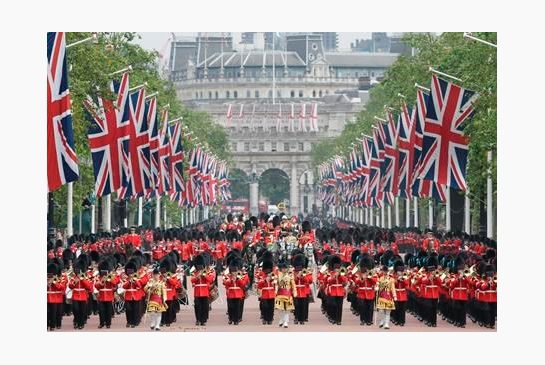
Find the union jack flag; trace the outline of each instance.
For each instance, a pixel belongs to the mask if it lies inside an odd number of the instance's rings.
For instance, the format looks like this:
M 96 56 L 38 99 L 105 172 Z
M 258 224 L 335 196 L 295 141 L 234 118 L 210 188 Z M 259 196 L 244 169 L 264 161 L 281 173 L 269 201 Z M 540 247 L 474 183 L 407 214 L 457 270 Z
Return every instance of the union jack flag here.
M 417 101 L 413 115 L 413 126 L 414 132 L 413 155 L 414 155 L 412 167 L 412 195 L 424 198 L 431 197 L 446 203 L 446 186 L 442 185 L 430 180 L 423 180 L 418 177 L 418 171 L 421 165 L 424 124 L 426 113 L 426 106 L 428 101 L 429 95 L 425 93 L 421 90 L 417 90 Z
M 387 115 L 387 124 L 380 123 L 379 133 L 382 138 L 384 150 L 384 158 L 381 163 L 382 191 L 385 192 L 392 193 L 396 196 L 398 195 L 399 179 L 398 173 L 399 153 L 397 149 L 397 128 L 392 113 L 388 112 Z
M 464 133 L 464 122 L 470 119 L 473 113 L 473 103 L 478 95 L 473 91 L 466 89 L 433 75 L 432 79 L 431 92 L 427 105 L 422 154 L 422 161 L 419 173 L 420 178 L 434 181 L 440 184 L 464 191 L 468 188 L 465 179 L 468 151 L 468 140 Z
M 112 81 L 111 89 L 115 97 L 114 101 L 98 96 L 96 103 L 89 95 L 84 102 L 84 106 L 91 120 L 88 136 L 92 156 L 95 181 L 95 196 L 104 196 L 116 191 L 126 184 L 127 176 L 123 165 L 129 163 L 124 159 L 128 154 L 128 144 L 130 136 L 129 92 L 129 73 L 124 73 L 120 81 Z
M 146 110 L 145 112 L 148 125 L 150 160 L 150 187 L 148 190 L 148 197 L 154 196 L 159 187 L 159 141 L 157 109 L 157 101 L 156 97 L 152 97 L 146 103 Z
M 415 137 L 414 120 L 411 116 L 411 112 L 403 101 L 401 108 L 401 112 L 398 118 L 398 132 L 397 145 L 399 152 L 399 196 L 406 198 L 411 198 L 412 196 L 411 192 L 414 152 L 414 141 Z
M 362 140 L 361 166 L 361 170 L 360 174 L 361 178 L 360 182 L 361 190 L 360 196 L 360 200 L 363 206 L 368 206 L 368 197 L 369 185 L 370 169 L 371 147 L 367 139 Z
M 149 139 L 148 124 L 145 111 L 145 91 L 143 88 L 130 94 L 129 105 L 130 120 L 129 129 L 130 137 L 128 155 L 125 159 L 129 161 L 125 167 L 128 178 L 126 185 L 121 188 L 118 194 L 120 199 L 125 199 L 133 197 L 141 196 L 150 189 L 151 185 L 150 180 L 150 162 Z
M 163 112 L 162 128 L 159 134 L 159 147 L 158 151 L 159 165 L 159 179 L 158 194 L 163 195 L 167 194 L 170 189 L 171 175 L 172 175 L 170 159 L 171 157 L 171 148 L 169 132 L 168 125 L 168 109 Z
M 370 171 L 368 188 L 367 205 L 369 207 L 382 207 L 383 198 L 383 194 L 380 189 L 381 173 L 381 163 L 384 158 L 384 150 L 381 136 L 377 128 L 374 128 L 373 139 L 366 140 L 369 146 L 370 156 Z
M 313 103 L 311 109 L 310 122 L 310 131 L 318 132 L 319 131 L 318 126 L 318 105 L 315 101 L 315 103 Z
M 74 139 L 72 125 L 71 102 L 68 84 L 68 75 L 66 67 L 66 49 L 65 32 L 47 32 L 47 52 L 48 62 L 47 85 L 47 155 L 48 189 L 50 193 L 65 184 L 77 180 L 79 176 L 78 159 L 74 149 Z

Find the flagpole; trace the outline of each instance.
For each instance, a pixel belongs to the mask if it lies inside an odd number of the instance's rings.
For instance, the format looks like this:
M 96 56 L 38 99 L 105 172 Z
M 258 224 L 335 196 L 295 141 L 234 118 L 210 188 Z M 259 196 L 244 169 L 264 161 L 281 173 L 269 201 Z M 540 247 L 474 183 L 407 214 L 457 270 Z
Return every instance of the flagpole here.
M 128 228 L 128 203 L 126 199 L 123 203 L 124 205 L 124 215 L 123 222 L 124 228 Z
M 469 190 L 466 190 L 464 202 L 464 221 L 465 231 L 467 234 L 471 234 L 470 217 L 470 205 Z
M 414 227 L 418 228 L 419 226 L 419 221 L 418 206 L 418 202 L 417 197 L 414 197 L 413 206 L 414 204 Z
M 487 183 L 487 237 L 492 239 L 494 230 L 493 223 L 494 225 L 493 218 L 493 187 L 491 175 L 492 151 L 488 151 L 487 156 L 487 160 L 489 164 Z
M 91 234 L 95 234 L 96 233 L 95 226 L 95 204 L 92 204 L 91 207 Z
M 103 222 L 103 229 L 106 233 L 111 231 L 111 194 L 106 195 L 108 196 L 102 197 L 106 200 L 104 202 L 103 215 L 104 213 Z
M 72 219 L 73 213 L 73 182 L 71 182 L 67 184 L 67 236 L 69 237 L 73 235 L 73 223 Z
M 398 228 L 400 225 L 400 220 L 399 203 L 399 197 L 395 197 L 395 224 Z
M 410 227 L 410 198 L 406 198 L 406 213 L 406 223 L 405 227 Z
M 433 199 L 430 198 L 428 202 L 428 228 L 431 229 L 433 228 Z
M 369 226 L 373 226 L 373 207 L 370 207 L 368 211 L 369 217 L 368 222 L 369 220 Z
M 387 210 L 387 219 L 388 229 L 391 229 L 392 227 L 391 207 L 392 206 L 388 205 Z
M 160 200 L 160 196 L 157 191 L 156 194 L 156 199 L 155 220 L 155 228 L 160 228 L 160 213 L 161 205 Z
M 144 198 L 140 197 L 138 199 L 138 218 L 137 223 L 138 227 L 142 226 L 143 210 L 143 199 Z
M 445 211 L 446 220 L 445 225 L 446 231 L 450 231 L 451 229 L 451 201 L 450 197 L 451 193 L 450 191 L 450 187 L 447 186 L 446 193 L 446 213 Z
M 163 221 L 164 227 L 166 230 L 167 226 L 167 220 L 166 203 L 166 201 L 164 205 L 163 203 Z
M 380 216 L 381 220 L 380 227 L 385 228 L 385 213 L 384 204 L 381 208 Z

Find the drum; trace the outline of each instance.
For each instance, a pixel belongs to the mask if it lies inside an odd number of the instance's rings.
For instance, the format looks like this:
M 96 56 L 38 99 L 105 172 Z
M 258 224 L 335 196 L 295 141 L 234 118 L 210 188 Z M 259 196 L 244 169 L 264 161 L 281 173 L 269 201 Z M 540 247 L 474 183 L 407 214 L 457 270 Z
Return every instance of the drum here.
M 218 299 L 219 295 L 219 291 L 217 286 L 214 285 L 210 290 L 210 302 L 212 302 Z
M 72 302 L 72 296 L 73 292 L 72 289 L 71 289 L 67 287 L 65 293 L 65 300 L 66 304 L 71 304 Z

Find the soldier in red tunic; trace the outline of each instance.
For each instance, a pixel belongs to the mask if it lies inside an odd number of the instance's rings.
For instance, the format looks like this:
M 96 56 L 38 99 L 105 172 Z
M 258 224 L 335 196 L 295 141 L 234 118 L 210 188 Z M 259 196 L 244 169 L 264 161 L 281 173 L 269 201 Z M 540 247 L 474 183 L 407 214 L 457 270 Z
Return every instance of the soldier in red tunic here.
M 168 327 L 174 322 L 176 321 L 176 314 L 177 306 L 174 304 L 177 300 L 177 292 L 182 286 L 181 282 L 176 273 L 176 264 L 170 254 L 161 261 L 160 266 L 161 278 L 165 284 L 166 290 L 166 309 L 161 316 L 161 323 Z
M 374 262 L 371 256 L 364 254 L 360 259 L 358 265 L 359 269 L 358 272 L 353 275 L 351 284 L 356 295 L 357 299 L 359 315 L 360 315 L 360 325 L 373 325 L 373 314 L 375 298 L 375 291 L 374 289 L 377 282 L 377 277 L 369 270 L 372 270 L 374 266 Z
M 223 283 L 226 289 L 228 316 L 228 324 L 238 325 L 242 316 L 241 310 L 242 308 L 242 301 L 244 300 L 245 294 L 244 289 L 247 284 L 245 277 L 240 270 L 242 265 L 241 260 L 237 257 L 233 257 L 229 259 L 228 270 L 228 274 L 224 274 Z
M 125 266 L 125 277 L 122 283 L 122 287 L 124 290 L 125 310 L 126 316 L 126 327 L 130 327 L 133 328 L 137 326 L 139 322 L 139 301 L 141 300 L 140 289 L 143 288 L 143 284 L 137 272 L 137 268 L 136 264 L 133 260 L 129 260 Z
M 74 266 L 74 276 L 69 281 L 68 285 L 71 290 L 72 288 L 72 308 L 74 316 L 74 329 L 83 329 L 87 319 L 87 306 L 89 299 L 89 295 L 93 290 L 93 284 L 86 272 L 86 263 L 82 260 L 77 260 Z
M 341 270 L 341 260 L 339 256 L 336 255 L 331 258 L 329 268 L 330 266 L 327 282 L 328 295 L 330 300 L 330 311 L 331 323 L 341 325 L 342 319 L 342 308 L 344 299 L 346 292 L 345 287 L 347 284 L 346 268 Z
M 264 260 L 262 264 L 261 273 L 257 275 L 256 286 L 260 302 L 260 308 L 262 320 L 262 324 L 266 324 L 271 325 L 274 318 L 275 295 L 277 283 L 276 280 L 277 279 L 276 275 L 273 271 L 273 262 L 270 260 Z
M 99 324 L 98 328 L 104 328 L 102 327 L 110 328 L 113 311 L 114 292 L 120 280 L 119 276 L 111 270 L 113 269 L 108 261 L 104 260 L 98 264 L 99 271 L 99 275 L 95 280 L 94 286 L 98 291 L 97 302 L 98 300 Z
M 61 269 L 54 262 L 47 265 L 47 324 L 50 331 L 61 328 L 62 315 L 62 311 L 66 286 L 66 282 L 61 275 Z
M 310 286 L 313 281 L 313 274 L 308 268 L 307 260 L 303 254 L 299 254 L 293 257 L 294 277 L 296 292 L 294 299 L 295 312 L 294 313 L 294 324 L 305 324 L 308 320 L 309 297 L 311 294 Z
M 196 325 L 205 326 L 208 319 L 209 309 L 210 288 L 214 282 L 215 278 L 215 274 L 214 270 L 208 270 L 205 266 L 205 261 L 203 256 L 197 255 L 193 261 L 193 265 L 196 270 L 192 273 L 191 280 L 192 286 L 194 290 L 194 304 L 196 321 Z
M 406 306 L 408 299 L 408 288 L 410 285 L 410 281 L 409 277 L 405 271 L 405 267 L 402 261 L 396 261 L 393 266 L 394 270 L 394 275 L 393 277 L 395 281 L 394 283 L 396 295 L 395 308 L 391 313 L 391 320 L 395 325 L 404 326 L 405 322 Z

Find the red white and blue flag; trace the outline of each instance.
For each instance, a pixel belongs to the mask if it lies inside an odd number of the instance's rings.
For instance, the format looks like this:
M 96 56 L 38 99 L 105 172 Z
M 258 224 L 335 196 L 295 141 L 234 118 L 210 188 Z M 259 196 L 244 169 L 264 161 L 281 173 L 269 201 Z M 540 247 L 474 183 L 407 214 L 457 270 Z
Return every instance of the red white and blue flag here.
M 147 100 L 145 113 L 148 126 L 149 145 L 150 163 L 150 187 L 147 191 L 146 197 L 149 198 L 155 195 L 159 186 L 159 140 L 158 125 L 159 123 L 157 115 L 157 100 L 155 96 Z
M 88 114 L 91 123 L 89 128 L 88 137 L 92 157 L 95 180 L 95 196 L 105 196 L 119 189 L 126 184 L 128 178 L 124 168 L 125 161 L 124 156 L 128 154 L 130 132 L 129 101 L 129 77 L 128 73 L 124 73 L 120 81 L 112 81 L 111 90 L 114 96 L 114 101 L 100 96 L 94 101 L 89 95 L 84 102 L 84 106 Z
M 158 151 L 159 167 L 159 183 L 157 191 L 159 195 L 164 195 L 168 193 L 170 189 L 171 177 L 172 174 L 170 161 L 171 153 L 170 134 L 168 128 L 168 110 L 165 109 L 163 113 L 162 127 L 159 133 L 159 147 Z
M 48 61 L 47 84 L 47 157 L 48 191 L 52 192 L 67 183 L 78 180 L 79 176 L 78 160 L 74 146 L 74 137 L 72 123 L 71 102 L 68 84 L 68 74 L 66 66 L 66 47 L 65 32 L 47 32 L 47 55 Z
M 398 170 L 399 152 L 397 149 L 397 130 L 395 121 L 392 113 L 388 112 L 387 115 L 387 123 L 380 123 L 378 131 L 382 138 L 384 151 L 384 158 L 381 164 L 381 184 L 383 193 L 391 193 L 395 196 L 398 196 L 398 189 L 399 185 L 398 180 Z M 392 204 L 392 198 L 387 201 Z M 392 194 L 388 194 L 389 198 Z
M 470 119 L 473 113 L 473 103 L 478 96 L 475 92 L 464 88 L 433 75 L 432 79 L 430 96 L 427 104 L 425 125 L 423 138 L 422 161 L 418 176 L 423 179 L 435 181 L 440 184 L 464 191 L 468 188 L 465 180 L 469 142 L 464 133 L 465 122 Z

